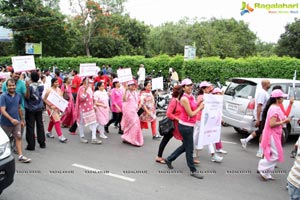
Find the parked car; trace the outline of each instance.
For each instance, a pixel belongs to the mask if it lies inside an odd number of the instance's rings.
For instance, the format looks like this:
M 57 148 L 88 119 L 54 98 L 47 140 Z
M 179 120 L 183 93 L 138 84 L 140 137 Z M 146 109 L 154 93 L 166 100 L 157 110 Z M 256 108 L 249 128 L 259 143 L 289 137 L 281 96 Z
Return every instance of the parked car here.
M 10 141 L 6 133 L 0 127 L 0 193 L 1 195 L 2 191 L 13 183 L 15 171 L 15 161 L 13 155 L 12 157 L 11 145 Z
M 255 120 L 253 111 L 255 107 L 255 97 L 257 96 L 257 92 L 262 89 L 261 85 L 261 81 L 265 78 L 232 78 L 230 83 L 225 91 L 224 95 L 223 108 L 223 121 L 227 124 L 231 126 L 239 133 L 250 133 L 256 130 L 255 125 Z M 275 85 L 280 85 L 285 93 L 289 95 L 283 102 L 285 109 L 287 109 L 289 103 L 289 99 L 293 96 L 295 101 L 292 107 L 291 111 L 290 116 L 294 116 L 290 123 L 286 125 L 283 129 L 283 143 L 286 142 L 289 135 L 300 135 L 300 128 L 299 124 L 300 120 L 300 81 L 295 81 L 295 92 L 293 85 L 293 80 L 285 79 L 274 79 L 266 78 L 270 81 L 271 85 L 270 89 L 267 91 L 270 93 Z

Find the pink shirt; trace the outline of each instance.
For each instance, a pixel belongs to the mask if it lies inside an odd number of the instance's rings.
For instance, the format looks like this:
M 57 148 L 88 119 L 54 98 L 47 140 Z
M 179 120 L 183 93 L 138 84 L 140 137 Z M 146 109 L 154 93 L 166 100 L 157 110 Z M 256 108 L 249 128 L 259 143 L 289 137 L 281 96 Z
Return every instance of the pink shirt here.
M 182 137 L 178 129 L 178 121 L 174 119 L 177 118 L 179 118 L 181 113 L 181 108 L 180 103 L 176 98 L 172 98 L 170 102 L 169 103 L 166 115 L 169 119 L 173 120 L 175 128 L 173 132 L 173 135 L 176 139 L 181 140 L 182 140 Z
M 118 88 L 113 88 L 111 91 L 110 97 L 111 99 L 111 111 L 117 113 L 121 112 L 117 109 L 116 105 L 120 107 L 119 108 L 121 109 L 122 112 L 122 107 L 123 99 L 122 101 L 123 95 L 123 90 L 121 88 L 117 89 Z
M 181 114 L 179 120 L 180 118 L 179 122 L 180 124 L 188 126 L 194 126 L 196 122 L 196 116 L 190 117 L 188 115 L 186 111 L 182 105 L 180 103 L 181 110 Z M 197 108 L 197 102 L 196 102 L 194 97 L 191 93 L 191 95 L 187 95 L 185 92 L 183 95 L 184 98 L 185 96 L 188 100 L 192 111 L 196 110 Z

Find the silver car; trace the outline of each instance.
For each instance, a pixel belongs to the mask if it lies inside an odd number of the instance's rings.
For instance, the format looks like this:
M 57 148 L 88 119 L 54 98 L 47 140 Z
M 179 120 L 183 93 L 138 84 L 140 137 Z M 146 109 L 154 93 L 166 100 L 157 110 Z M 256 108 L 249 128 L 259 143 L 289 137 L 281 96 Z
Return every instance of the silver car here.
M 298 122 L 300 118 L 300 81 L 295 81 L 295 88 L 293 85 L 294 80 L 284 79 L 258 78 L 232 78 L 230 83 L 225 91 L 224 95 L 223 110 L 223 121 L 227 124 L 231 126 L 239 133 L 250 133 L 256 130 L 255 125 L 255 120 L 253 111 L 255 107 L 255 99 L 258 91 L 261 90 L 261 81 L 264 79 L 269 79 L 271 86 L 268 92 L 270 93 L 275 85 L 280 85 L 285 93 L 289 95 L 283 102 L 284 108 L 287 109 L 289 103 L 289 99 L 294 96 L 294 103 L 292 107 L 291 112 L 289 116 L 294 116 L 290 123 L 283 129 L 283 142 L 285 142 L 289 135 L 300 135 L 300 127 Z

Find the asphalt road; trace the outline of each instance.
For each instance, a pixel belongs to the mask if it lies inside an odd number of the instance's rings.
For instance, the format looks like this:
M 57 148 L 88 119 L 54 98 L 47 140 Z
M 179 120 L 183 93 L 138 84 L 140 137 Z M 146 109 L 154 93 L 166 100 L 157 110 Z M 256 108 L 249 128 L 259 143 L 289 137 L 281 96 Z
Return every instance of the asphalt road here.
M 133 200 L 148 199 L 195 199 L 208 200 L 241 199 L 245 200 L 260 199 L 266 199 L 279 200 L 288 199 L 288 194 L 286 188 L 286 178 L 293 162 L 289 154 L 297 137 L 292 137 L 284 147 L 285 155 L 285 162 L 279 164 L 274 176 L 277 180 L 265 182 L 261 180 L 256 171 L 259 159 L 255 156 L 258 144 L 254 140 L 248 146 L 247 151 L 242 150 L 239 139 L 245 136 L 235 133 L 231 127 L 223 127 L 222 132 L 222 138 L 224 149 L 228 151 L 222 163 L 212 163 L 206 149 L 202 150 L 200 154 L 200 164 L 197 168 L 204 173 L 204 180 L 196 179 L 190 176 L 184 154 L 173 162 L 174 170 L 169 170 L 166 165 L 160 164 L 154 161 L 158 149 L 159 141 L 153 140 L 149 130 L 143 130 L 145 143 L 143 147 L 135 147 L 122 143 L 120 136 L 112 125 L 108 137 L 101 145 L 85 144 L 79 142 L 79 135 L 69 135 L 66 128 L 62 130 L 69 140 L 67 144 L 60 143 L 57 137 L 53 139 L 47 139 L 47 149 L 41 149 L 37 146 L 34 152 L 24 150 L 24 155 L 33 159 L 31 164 L 16 163 L 16 171 L 14 183 L 10 187 L 3 191 L 0 200 L 31 200 L 66 199 L 70 200 L 83 199 L 105 199 L 109 200 L 120 199 L 129 199 Z M 165 149 L 164 157 L 168 156 L 181 143 L 173 138 Z M 24 139 L 23 148 L 27 145 Z M 88 136 L 90 131 L 86 129 L 86 133 Z

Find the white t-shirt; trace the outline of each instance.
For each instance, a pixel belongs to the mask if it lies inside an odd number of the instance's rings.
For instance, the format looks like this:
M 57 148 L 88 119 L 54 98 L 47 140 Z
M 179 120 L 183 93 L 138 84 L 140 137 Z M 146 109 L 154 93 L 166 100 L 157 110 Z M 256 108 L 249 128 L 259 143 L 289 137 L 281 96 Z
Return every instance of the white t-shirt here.
M 262 104 L 262 107 L 260 115 L 260 122 L 262 119 L 262 113 L 270 96 L 267 91 L 266 91 L 263 89 L 261 89 L 258 93 L 255 100 L 255 104 L 254 115 L 255 120 L 257 120 L 257 108 L 258 104 Z
M 139 75 L 138 80 L 140 81 L 141 80 L 145 80 L 145 68 L 144 67 L 140 67 L 138 72 L 137 73 L 138 77 Z

